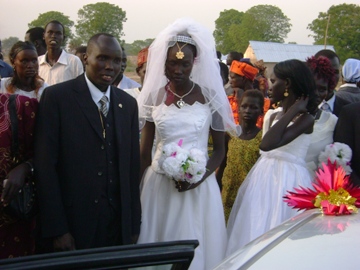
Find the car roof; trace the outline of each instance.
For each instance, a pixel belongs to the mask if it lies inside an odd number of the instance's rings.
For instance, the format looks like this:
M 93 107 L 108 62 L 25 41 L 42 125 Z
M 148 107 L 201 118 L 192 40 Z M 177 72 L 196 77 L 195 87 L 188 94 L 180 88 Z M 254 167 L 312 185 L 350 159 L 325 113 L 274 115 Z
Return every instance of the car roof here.
M 355 255 L 358 251 L 360 247 L 360 214 L 356 213 L 351 215 L 335 216 L 326 216 L 322 215 L 319 209 L 305 211 L 290 219 L 259 237 L 241 249 L 232 254 L 223 261 L 215 270 L 250 269 L 328 269 L 348 269 L 357 267 L 359 259 Z

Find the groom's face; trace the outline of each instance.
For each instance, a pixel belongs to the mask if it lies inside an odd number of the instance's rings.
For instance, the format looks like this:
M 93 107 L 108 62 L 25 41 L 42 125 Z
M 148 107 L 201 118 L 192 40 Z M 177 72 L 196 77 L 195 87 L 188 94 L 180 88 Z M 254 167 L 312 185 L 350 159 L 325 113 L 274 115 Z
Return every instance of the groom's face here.
M 88 49 L 84 57 L 86 68 L 86 75 L 91 82 L 98 88 L 102 91 L 105 92 L 108 86 L 112 84 L 112 83 L 119 73 L 121 68 L 121 57 L 122 53 L 120 45 L 116 39 L 112 37 L 106 36 L 100 36 L 97 40 L 90 44 Z

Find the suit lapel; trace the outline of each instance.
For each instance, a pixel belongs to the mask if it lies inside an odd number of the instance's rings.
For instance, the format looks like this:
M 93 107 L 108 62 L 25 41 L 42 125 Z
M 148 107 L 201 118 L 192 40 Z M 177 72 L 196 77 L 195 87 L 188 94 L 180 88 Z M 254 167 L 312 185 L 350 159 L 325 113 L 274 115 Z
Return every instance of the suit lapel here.
M 84 75 L 81 76 L 80 75 L 76 81 L 76 82 L 74 90 L 76 100 L 79 105 L 85 116 L 88 120 L 90 125 L 91 125 L 95 132 L 102 140 L 103 138 L 102 133 L 103 127 L 101 123 L 99 111 L 91 96 L 90 92 L 85 79 Z

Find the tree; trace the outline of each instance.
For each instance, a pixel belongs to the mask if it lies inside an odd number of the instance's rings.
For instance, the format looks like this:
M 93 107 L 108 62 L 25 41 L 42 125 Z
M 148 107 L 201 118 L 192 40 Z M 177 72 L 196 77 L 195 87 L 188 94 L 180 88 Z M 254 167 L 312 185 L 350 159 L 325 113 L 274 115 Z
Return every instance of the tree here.
M 3 39 L 1 43 L 2 47 L 2 49 L 1 47 L 4 57 L 4 59 L 7 58 L 12 46 L 17 42 L 19 41 L 19 38 L 15 37 L 11 37 Z
M 69 41 L 68 45 L 68 49 L 70 52 L 74 51 L 77 47 L 82 45 L 86 45 L 86 43 L 83 43 L 81 39 L 77 37 L 75 37 Z
M 73 38 L 73 34 L 71 30 L 71 29 L 74 25 L 74 22 L 67 16 L 60 12 L 56 11 L 48 11 L 50 12 L 43 13 L 38 16 L 38 18 L 30 22 L 28 25 L 29 28 L 38 27 L 42 27 L 44 28 L 47 23 L 53 20 L 56 20 L 60 22 L 64 25 L 65 31 L 66 40 L 70 40 Z
M 148 39 L 144 40 L 136 40 L 131 44 L 126 44 L 126 43 L 123 45 L 127 55 L 137 55 L 140 50 L 147 47 L 151 45 L 151 43 L 155 40 L 153 39 Z
M 241 25 L 241 28 L 239 28 L 238 34 L 240 38 L 239 43 L 240 51 L 245 51 L 248 46 L 250 40 L 263 41 L 274 42 L 278 42 L 283 43 L 291 29 L 290 19 L 285 15 L 283 13 L 280 8 L 270 5 L 258 5 L 251 8 L 245 12 Z
M 117 38 L 120 42 L 122 36 L 124 35 L 122 31 L 123 29 L 123 23 L 126 22 L 126 12 L 124 11 L 116 5 L 104 2 L 97 2 L 99 3 L 85 5 L 83 8 L 78 11 L 78 19 L 76 26 L 76 32 L 78 36 L 83 43 L 87 43 L 91 36 L 97 33 L 106 33 L 111 34 Z
M 325 35 L 327 23 L 329 22 L 326 43 L 327 44 L 333 45 L 342 63 L 348 58 L 355 58 L 360 59 L 360 6 L 353 4 L 332 5 L 327 12 L 320 12 L 317 19 L 313 20 L 307 27 L 315 34 L 311 35 L 314 39 L 316 44 L 325 44 Z
M 214 33 L 217 49 L 224 52 L 236 51 L 245 52 L 250 40 L 280 42 L 284 42 L 284 40 L 291 29 L 290 19 L 284 15 L 280 8 L 270 5 L 258 5 L 251 8 L 244 13 L 239 12 L 235 10 L 226 10 L 220 13 L 220 17 L 215 21 L 216 27 Z
M 232 34 L 232 28 L 240 25 L 241 24 L 244 13 L 238 11 L 234 9 L 226 10 L 220 12 L 219 18 L 215 22 L 215 29 L 213 33 L 215 39 L 217 50 L 218 50 L 224 53 L 227 53 L 234 50 L 237 46 L 236 42 L 234 42 L 234 37 Z

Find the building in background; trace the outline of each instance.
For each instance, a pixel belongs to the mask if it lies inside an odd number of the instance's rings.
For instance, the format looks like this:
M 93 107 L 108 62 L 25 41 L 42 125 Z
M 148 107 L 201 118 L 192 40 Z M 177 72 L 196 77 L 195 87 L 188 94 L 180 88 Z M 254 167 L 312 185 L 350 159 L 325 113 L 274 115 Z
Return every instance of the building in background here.
M 319 50 L 325 49 L 324 45 L 311 45 L 289 44 L 279 43 L 273 42 L 253 41 L 249 41 L 249 45 L 244 54 L 244 58 L 249 58 L 252 63 L 262 60 L 267 69 L 266 70 L 267 76 L 268 78 L 271 74 L 275 65 L 279 62 L 291 59 L 297 59 L 305 62 L 307 58 L 316 54 Z M 335 51 L 334 47 L 331 45 L 327 45 L 326 48 L 330 50 Z

